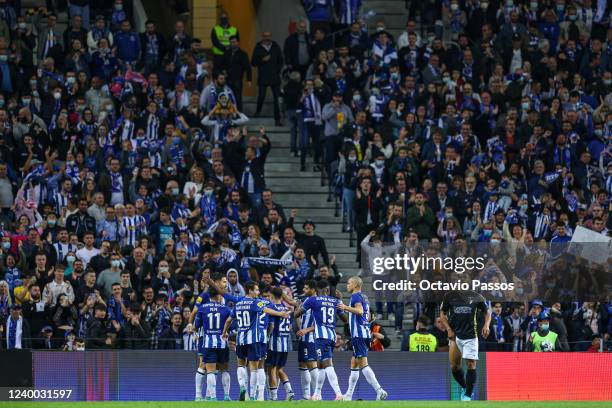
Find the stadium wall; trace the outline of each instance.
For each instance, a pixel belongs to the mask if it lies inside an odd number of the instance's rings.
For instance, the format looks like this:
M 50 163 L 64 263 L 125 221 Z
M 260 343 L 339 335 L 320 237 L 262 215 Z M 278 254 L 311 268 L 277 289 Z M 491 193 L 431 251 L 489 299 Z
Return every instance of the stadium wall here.
M 109 351 L 65 352 L 31 351 L 33 389 L 72 389 L 71 399 L 77 401 L 119 400 L 124 401 L 155 400 L 163 401 L 180 400 L 193 400 L 196 353 L 177 351 L 142 351 L 114 350 Z M 612 354 L 562 353 L 508 353 L 494 352 L 480 354 L 478 383 L 476 387 L 476 399 L 501 400 L 612 400 Z M 389 393 L 390 400 L 442 400 L 457 399 L 458 393 L 450 372 L 447 353 L 382 352 L 370 354 L 370 363 L 380 382 Z M 351 353 L 339 352 L 334 355 L 334 363 L 343 390 L 347 387 Z M 353 399 L 373 400 L 376 395 L 361 375 Z M 286 370 L 298 395 L 300 391 L 297 359 L 294 354 L 289 360 Z M 233 361 L 229 368 L 232 378 L 231 396 L 235 398 L 239 393 Z M 326 382 L 323 395 L 325 399 L 333 399 L 332 390 Z M 221 381 L 218 381 L 218 396 L 222 395 Z M 284 391 L 279 391 L 279 398 L 284 398 Z M 0 357 L 13 352 L 0 352 Z M 2 364 L 5 370 L 11 366 Z

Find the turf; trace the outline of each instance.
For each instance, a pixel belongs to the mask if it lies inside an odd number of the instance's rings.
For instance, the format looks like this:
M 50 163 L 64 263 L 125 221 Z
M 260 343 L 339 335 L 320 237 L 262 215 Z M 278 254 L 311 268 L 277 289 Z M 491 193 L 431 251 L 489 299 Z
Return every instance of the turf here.
M 401 407 L 412 408 L 453 408 L 457 407 L 496 408 L 606 408 L 612 408 L 612 401 L 585 402 L 577 401 L 526 402 L 524 401 L 502 402 L 476 401 L 471 402 L 443 401 L 358 401 L 346 402 L 323 401 L 319 402 L 299 401 L 287 402 L 283 401 L 252 402 L 257 407 L 266 408 L 270 407 L 279 408 L 286 408 L 297 405 L 303 407 L 326 407 L 351 406 L 356 405 L 363 408 L 379 408 L 381 404 L 386 408 L 397 408 Z M 132 408 L 200 408 L 204 407 L 225 408 L 236 408 L 243 407 L 250 402 L 156 402 L 14 402 L 0 402 L 0 408 L 8 407 L 25 408 Z

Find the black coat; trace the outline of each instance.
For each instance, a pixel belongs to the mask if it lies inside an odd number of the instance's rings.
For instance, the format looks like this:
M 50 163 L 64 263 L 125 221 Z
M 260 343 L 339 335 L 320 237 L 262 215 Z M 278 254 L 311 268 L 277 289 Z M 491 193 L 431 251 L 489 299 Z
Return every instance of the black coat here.
M 224 68 L 227 72 L 228 80 L 229 83 L 237 82 L 241 82 L 246 74 L 247 81 L 252 81 L 252 71 L 248 55 L 241 49 L 234 51 L 230 48 L 224 53 Z
M 286 64 L 294 69 L 300 66 L 299 61 L 299 34 L 295 32 L 286 38 L 284 45 L 284 53 Z M 312 60 L 313 56 L 312 49 L 308 33 L 302 34 L 305 36 L 309 59 Z
M 67 230 L 71 233 L 76 233 L 81 240 L 85 232 L 96 231 L 96 222 L 94 218 L 87 214 L 81 216 L 80 211 L 69 216 L 66 221 L 66 226 Z
M 30 326 L 27 320 L 23 317 L 22 324 L 22 338 L 21 343 L 22 349 L 31 349 L 32 347 L 31 334 L 30 336 L 31 331 Z M 7 317 L 3 323 L 3 337 L 0 338 L 0 349 L 6 349 L 7 345 L 8 327 L 8 322 L 11 316 Z
M 251 62 L 253 66 L 258 68 L 258 85 L 265 86 L 273 86 L 280 85 L 281 81 L 280 73 L 283 66 L 283 57 L 281 48 L 277 43 L 273 42 L 268 52 L 260 42 L 254 48 Z M 266 61 L 263 59 L 268 56 L 271 58 Z

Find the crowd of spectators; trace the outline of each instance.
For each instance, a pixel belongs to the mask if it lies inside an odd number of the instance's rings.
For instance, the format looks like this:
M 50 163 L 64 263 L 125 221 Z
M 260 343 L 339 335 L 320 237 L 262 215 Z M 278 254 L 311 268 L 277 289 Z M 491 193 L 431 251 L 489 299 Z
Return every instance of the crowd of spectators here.
M 275 148 L 263 129 L 249 131 L 242 107 L 243 80 L 250 86 L 252 66 L 257 68 L 258 99 L 255 117 L 261 114 L 267 88 L 272 90 L 275 123 L 289 125 L 291 149 L 305 172 L 307 162 L 326 176 L 342 203 L 344 229 L 357 237 L 357 259 L 363 246 L 411 241 L 515 243 L 568 242 L 578 225 L 607 237 L 612 229 L 612 149 L 612 35 L 610 9 L 606 2 L 576 1 L 433 1 L 428 7 L 411 9 L 405 31 L 395 39 L 386 29 L 384 21 L 364 21 L 359 1 L 304 0 L 309 22 L 299 22 L 281 48 L 266 30 L 250 55 L 240 49 L 240 36 L 224 14 L 211 34 L 215 55 L 207 59 L 200 40 L 186 33 L 184 21 L 177 21 L 172 36 L 166 39 L 149 20 L 143 33 L 134 32 L 131 12 L 116 0 L 111 8 L 92 15 L 88 7 L 70 7 L 69 26 L 63 33 L 56 30 L 57 16 L 51 12 L 37 19 L 10 0 L 0 3 L 0 223 L 1 234 L 0 345 L 9 348 L 193 348 L 193 335 L 185 330 L 195 297 L 222 274 L 231 293 L 244 294 L 243 284 L 250 279 L 283 287 L 287 296 L 299 297 L 304 280 L 316 277 L 338 283 L 340 273 L 311 220 L 294 229 L 295 210 L 285 211 L 265 185 L 264 168 L 269 150 Z M 570 305 L 562 311 L 567 318 L 590 321 L 591 334 L 610 339 L 612 303 Z M 395 312 L 402 321 L 404 300 L 384 302 L 377 298 L 375 314 L 379 321 Z M 501 319 L 531 312 L 505 305 Z

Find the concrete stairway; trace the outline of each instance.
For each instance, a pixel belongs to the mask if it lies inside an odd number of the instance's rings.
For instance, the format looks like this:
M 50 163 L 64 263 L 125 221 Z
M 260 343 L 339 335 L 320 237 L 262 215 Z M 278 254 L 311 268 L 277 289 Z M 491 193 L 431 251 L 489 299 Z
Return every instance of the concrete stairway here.
M 349 234 L 342 232 L 342 220 L 340 212 L 336 214 L 334 202 L 328 202 L 327 186 L 321 186 L 321 173 L 312 171 L 312 159 L 307 159 L 307 172 L 300 172 L 299 158 L 294 158 L 290 152 L 289 130 L 287 126 L 278 127 L 274 126 L 270 96 L 265 104 L 262 110 L 263 117 L 250 119 L 249 126 L 252 131 L 260 125 L 265 126 L 266 132 L 272 143 L 272 149 L 268 157 L 265 174 L 267 186 L 273 191 L 274 200 L 283 206 L 287 215 L 291 209 L 297 209 L 298 213 L 295 221 L 295 226 L 298 231 L 302 231 L 301 226 L 304 220 L 311 219 L 316 223 L 316 233 L 325 239 L 329 255 L 336 255 L 336 262 L 339 272 L 344 276 L 338 288 L 344 295 L 344 301 L 348 300 L 346 289 L 346 281 L 348 277 L 356 275 L 359 270 L 356 260 L 356 247 L 351 247 L 349 243 Z M 381 321 L 392 343 L 390 349 L 399 349 L 401 337 L 396 335 L 394 328 L 394 316 L 390 315 L 388 320 Z M 252 115 L 255 109 L 255 97 L 244 97 L 244 110 L 247 116 Z M 364 277 L 364 291 L 368 293 L 373 308 L 374 306 L 374 295 L 371 289 L 371 277 Z M 412 322 L 412 308 L 407 307 L 404 317 L 404 328 L 411 328 Z
M 377 14 L 368 22 L 368 27 L 374 27 L 376 22 L 381 20 L 385 22 L 386 30 L 392 34 L 395 39 L 405 30 L 408 15 L 405 0 L 363 0 L 362 10 L 364 14 L 372 9 Z

